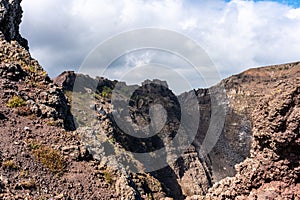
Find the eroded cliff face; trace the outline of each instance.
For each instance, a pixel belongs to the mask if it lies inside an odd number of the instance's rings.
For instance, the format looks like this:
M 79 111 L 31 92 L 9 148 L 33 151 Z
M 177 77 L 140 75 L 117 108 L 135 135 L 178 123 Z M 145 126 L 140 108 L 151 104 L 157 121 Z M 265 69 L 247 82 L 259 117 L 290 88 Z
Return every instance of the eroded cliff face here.
M 111 92 L 118 82 L 98 77 L 94 79 L 89 76 L 66 71 L 52 81 L 37 61 L 31 58 L 26 40 L 21 37 L 18 30 L 22 14 L 19 0 L 1 0 L 0 5 L 0 99 L 1 103 L 0 118 L 1 131 L 0 154 L 0 198 L 7 199 L 27 198 L 84 199 L 231 199 L 274 199 L 278 198 L 295 199 L 299 198 L 299 168 L 300 74 L 300 64 L 296 63 L 252 69 L 224 80 L 212 88 L 193 90 L 177 96 L 167 87 L 167 83 L 157 80 L 147 81 L 141 86 L 128 86 L 128 91 L 132 87 L 138 88 L 128 103 L 130 116 L 120 110 L 119 114 L 129 121 L 141 126 L 151 124 L 151 112 L 155 111 L 157 121 L 164 121 L 162 109 L 150 107 L 156 103 L 166 104 L 167 120 L 157 137 L 146 139 L 135 139 L 119 127 L 113 115 L 115 111 L 111 98 Z M 142 172 L 145 162 L 134 156 L 134 152 L 149 152 L 160 148 L 173 139 L 180 124 L 181 116 L 178 99 L 182 101 L 185 108 L 192 110 L 189 103 L 195 94 L 198 99 L 200 116 L 198 131 L 192 144 L 176 161 L 168 163 L 165 167 L 149 173 Z M 214 113 L 224 117 L 222 128 L 216 144 L 208 154 L 203 154 L 203 142 L 211 126 L 217 126 L 212 119 Z M 176 149 L 166 147 L 166 151 L 171 155 Z M 137 172 L 131 172 L 128 168 L 134 168 Z M 160 127 L 160 123 L 152 125 Z M 74 90 L 75 80 L 77 84 Z
M 298 79 L 300 68 L 299 63 L 282 65 L 253 69 L 228 78 L 211 88 L 194 90 L 183 94 L 178 97 L 187 102 L 196 94 L 198 98 L 200 117 L 198 132 L 192 144 L 178 160 L 159 170 L 150 173 L 151 176 L 160 182 L 162 191 L 168 196 L 177 199 L 194 199 L 213 198 L 218 199 L 226 198 L 230 199 L 240 196 L 245 199 L 249 194 L 251 190 L 260 190 L 251 177 L 244 174 L 248 169 L 241 171 L 241 166 L 248 166 L 251 171 L 263 149 L 257 150 L 256 141 L 267 142 L 275 136 L 269 132 L 268 137 L 263 137 L 258 140 L 256 134 L 258 125 L 267 130 L 273 126 L 286 127 L 290 122 L 284 125 L 276 124 L 285 120 L 277 114 L 273 114 L 273 125 L 257 120 L 259 115 L 263 120 L 267 117 L 261 114 L 270 109 L 281 109 L 279 104 L 273 104 L 268 107 L 264 104 L 271 99 L 278 102 L 291 101 L 287 97 L 279 95 L 287 94 L 298 87 Z M 119 129 L 110 113 L 114 111 L 109 97 L 101 97 L 102 87 L 109 87 L 112 91 L 116 82 L 109 84 L 105 84 L 98 80 L 100 86 L 97 90 L 99 95 L 97 105 L 90 106 L 97 112 L 98 108 L 104 108 L 106 114 L 100 117 L 100 132 L 109 140 L 113 149 L 119 145 L 124 147 L 126 151 L 138 150 L 142 152 L 150 148 L 160 147 L 159 140 L 142 141 L 133 139 Z M 153 86 L 139 91 L 137 96 L 131 100 L 132 116 L 127 120 L 134 121 L 138 124 L 145 125 L 149 122 L 149 101 L 149 97 L 159 100 L 160 96 L 170 98 L 173 93 L 166 88 Z M 225 111 L 224 116 L 224 125 L 216 144 L 208 154 L 203 155 L 201 151 L 209 126 L 215 126 L 212 122 L 212 98 L 218 97 L 218 102 Z M 165 126 L 165 133 L 171 134 L 180 122 L 180 113 L 174 109 L 169 109 L 174 120 L 173 126 Z M 299 160 L 297 152 L 293 150 L 294 160 L 291 168 L 284 174 L 276 174 L 271 177 L 284 177 L 289 173 L 293 173 L 298 177 L 296 164 Z M 256 167 L 255 173 L 270 173 L 272 168 L 276 169 L 276 165 L 270 158 L 266 158 L 265 162 L 270 164 L 264 168 L 259 172 Z M 107 166 L 110 162 L 103 150 L 99 153 L 96 147 L 93 151 L 99 160 L 104 160 Z M 261 186 L 265 191 L 268 186 L 262 183 L 274 180 L 264 176 L 258 177 Z M 90 92 L 88 81 L 83 81 L 81 74 L 79 79 L 81 83 L 87 83 L 83 88 L 86 93 Z M 248 183 L 238 181 L 234 184 L 226 180 L 246 179 Z M 297 135 L 299 124 L 293 124 L 296 133 L 287 132 L 287 134 Z M 292 145 L 290 140 L 283 140 L 284 147 Z M 114 157 L 114 162 L 122 163 L 124 158 Z M 176 101 L 169 101 L 169 106 L 176 108 Z M 284 105 L 292 110 L 296 108 L 296 111 L 288 111 L 297 113 L 298 109 L 293 106 Z M 297 121 L 297 114 L 290 116 Z M 129 162 L 132 157 L 129 153 L 127 158 Z M 71 80 L 61 76 L 60 80 Z M 281 183 L 276 181 L 277 189 Z M 230 189 L 235 192 L 229 196 Z M 246 191 L 245 184 L 250 188 Z M 240 177 L 238 178 L 225 178 L 227 177 Z M 283 169 L 277 170 L 283 173 Z M 282 180 L 278 178 L 273 181 Z M 299 180 L 295 178 L 294 183 Z M 214 184 L 213 188 L 208 190 Z M 69 73 L 64 73 L 63 76 Z
M 300 142 L 299 121 L 299 101 L 300 95 L 299 91 L 300 81 L 300 63 L 293 63 L 291 64 L 281 65 L 249 70 L 239 75 L 238 78 L 244 80 L 251 80 L 247 91 L 252 92 L 259 100 L 252 112 L 249 113 L 251 121 L 253 125 L 253 142 L 251 148 L 251 155 L 244 161 L 236 166 L 237 174 L 233 177 L 224 179 L 212 187 L 206 197 L 208 199 L 273 199 L 298 199 L 300 196 L 299 183 L 300 167 L 300 161 L 299 146 Z M 246 104 L 245 109 L 249 106 Z

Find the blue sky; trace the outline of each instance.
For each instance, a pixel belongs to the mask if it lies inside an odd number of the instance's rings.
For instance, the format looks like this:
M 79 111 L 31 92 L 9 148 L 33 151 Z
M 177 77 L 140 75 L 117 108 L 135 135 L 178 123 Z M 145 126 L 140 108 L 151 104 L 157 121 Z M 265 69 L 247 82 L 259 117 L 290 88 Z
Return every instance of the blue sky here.
M 297 8 L 300 7 L 300 1 L 298 0 L 277 0 L 274 2 L 280 2 L 278 3 L 286 4 L 293 7 Z
M 254 1 L 234 0 L 230 1 L 216 0 L 154 0 L 150 1 L 144 0 L 75 0 L 71 1 L 51 0 L 27 0 L 22 2 L 24 13 L 23 21 L 21 25 L 21 34 L 29 40 L 30 52 L 48 72 L 51 77 L 55 77 L 64 70 L 78 70 L 85 59 L 93 49 L 107 39 L 122 32 L 139 28 L 152 27 L 162 28 L 175 31 L 190 38 L 203 48 L 215 65 L 220 75 L 215 81 L 216 84 L 221 79 L 253 67 L 292 62 L 300 60 L 300 1 L 288 1 L 284 0 L 270 1 Z M 118 67 L 109 77 L 118 79 L 118 75 L 126 73 L 127 58 L 138 63 L 149 63 L 160 58 L 162 62 L 168 60 L 165 64 L 172 65 L 172 60 L 178 70 L 178 60 L 171 56 L 169 58 L 145 51 L 122 58 L 119 63 Z M 182 65 L 180 70 L 186 79 L 195 80 L 190 84 L 195 88 L 206 86 L 193 75 L 186 65 Z M 135 62 L 129 65 L 134 67 Z M 120 63 L 122 59 L 125 64 Z M 110 48 L 119 48 L 115 46 Z
M 295 7 L 293 8 L 297 8 L 300 7 L 300 1 L 298 0 L 267 0 L 267 1 L 271 1 L 276 2 L 290 6 Z M 254 0 L 254 2 L 259 2 L 259 1 L 263 2 L 264 1 L 266 2 L 266 0 L 258 0 Z M 230 2 L 232 0 L 225 0 L 226 2 Z

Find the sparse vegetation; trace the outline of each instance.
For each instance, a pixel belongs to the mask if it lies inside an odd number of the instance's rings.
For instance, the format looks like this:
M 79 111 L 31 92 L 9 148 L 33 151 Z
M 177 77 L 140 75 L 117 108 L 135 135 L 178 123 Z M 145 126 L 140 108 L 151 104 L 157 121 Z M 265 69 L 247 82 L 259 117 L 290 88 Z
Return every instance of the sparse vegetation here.
M 16 185 L 16 189 L 32 189 L 36 188 L 36 184 L 34 180 L 25 180 L 21 182 Z
M 61 127 L 62 125 L 63 124 L 59 121 L 57 121 L 50 119 L 52 120 L 50 120 L 45 123 L 49 126 Z
M 31 65 L 29 67 L 29 71 L 33 73 L 35 73 L 37 71 L 35 66 Z
M 72 100 L 72 98 L 73 92 L 68 90 L 67 90 L 65 91 L 64 92 L 64 93 L 69 103 L 71 104 Z
M 103 96 L 96 93 L 93 94 L 93 95 L 95 99 L 100 100 L 101 100 L 101 96 Z
M 7 106 L 7 107 L 11 108 L 15 108 L 20 107 L 26 105 L 26 104 L 25 100 L 20 97 L 15 95 L 16 96 L 14 96 L 8 101 Z
M 27 178 L 29 173 L 28 172 L 26 169 L 22 169 L 19 174 L 19 178 Z
M 37 82 L 33 80 L 27 79 L 26 81 L 29 86 L 33 87 L 37 87 Z
M 110 137 L 108 140 L 111 144 L 115 144 L 116 142 L 115 138 L 114 137 Z
M 2 167 L 6 169 L 15 170 L 19 169 L 19 166 L 12 160 L 6 160 L 8 161 L 3 161 L 2 163 Z
M 149 200 L 153 200 L 154 199 L 152 193 L 148 193 L 147 195 L 147 199 Z
M 112 173 L 107 169 L 103 171 L 103 175 L 105 180 L 108 184 L 112 184 L 116 181 L 114 181 Z
M 34 150 L 39 148 L 41 146 L 39 144 L 32 142 L 29 144 L 31 149 Z
M 34 151 L 34 155 L 38 161 L 39 161 L 46 167 L 51 171 L 55 173 L 61 173 L 64 171 L 65 167 L 65 162 L 61 154 L 56 150 L 50 147 L 44 146 L 40 145 L 42 146 L 36 146 L 36 148 Z
M 46 71 L 44 70 L 42 70 L 40 74 L 42 76 L 46 77 L 48 75 Z
M 104 86 L 102 90 L 101 95 L 103 97 L 109 97 L 111 95 L 112 89 L 106 86 Z
M 47 125 L 52 126 L 56 126 L 56 122 L 54 120 L 50 120 L 46 122 Z

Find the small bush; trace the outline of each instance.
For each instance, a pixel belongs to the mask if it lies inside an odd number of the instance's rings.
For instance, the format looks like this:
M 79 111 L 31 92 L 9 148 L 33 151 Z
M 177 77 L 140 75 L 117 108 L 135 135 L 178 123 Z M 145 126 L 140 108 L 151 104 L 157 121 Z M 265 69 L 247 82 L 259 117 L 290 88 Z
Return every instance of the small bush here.
M 29 174 L 27 170 L 26 169 L 22 169 L 20 172 L 18 177 L 21 178 L 27 178 Z
M 107 140 L 112 144 L 115 144 L 116 142 L 115 138 L 111 137 Z
M 19 167 L 13 160 L 8 160 L 3 162 L 2 163 L 2 167 L 8 169 L 12 170 L 16 170 L 20 168 Z
M 153 200 L 154 198 L 152 194 L 153 193 L 147 193 L 147 199 L 149 200 Z
M 73 93 L 74 92 L 70 91 L 66 90 L 68 91 L 64 91 L 64 93 L 67 99 L 70 104 L 72 103 L 72 99 Z
M 93 95 L 96 100 L 101 100 L 102 94 L 100 95 L 96 93 L 93 94 Z
M 45 123 L 49 126 L 61 127 L 62 126 L 62 122 L 53 120 L 50 120 Z
M 55 173 L 61 173 L 64 171 L 65 167 L 65 162 L 62 155 L 56 150 L 49 147 L 44 146 L 40 146 L 36 149 L 34 150 L 34 154 L 37 160 L 40 162 L 51 171 Z
M 8 101 L 7 106 L 7 107 L 11 108 L 15 108 L 20 107 L 26 105 L 25 99 L 24 101 L 21 97 L 14 95 L 16 96 L 14 96 Z
M 114 181 L 112 173 L 108 170 L 104 170 L 106 171 L 103 171 L 103 175 L 105 180 L 108 184 L 112 184 L 116 181 Z
M 112 89 L 106 86 L 104 86 L 102 90 L 101 95 L 103 97 L 109 97 L 112 91 Z

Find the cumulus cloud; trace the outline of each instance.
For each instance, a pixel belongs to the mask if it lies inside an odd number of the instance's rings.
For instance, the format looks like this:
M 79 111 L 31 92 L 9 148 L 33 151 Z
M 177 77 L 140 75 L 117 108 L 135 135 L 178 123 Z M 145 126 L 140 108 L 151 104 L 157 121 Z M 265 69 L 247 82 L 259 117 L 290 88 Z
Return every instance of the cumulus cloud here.
M 187 91 L 192 90 L 194 85 L 201 85 L 205 87 L 206 83 L 203 77 L 199 73 L 197 76 L 198 71 L 189 63 L 185 60 L 171 52 L 166 51 L 162 50 L 152 49 L 142 49 L 125 54 L 117 59 L 111 65 L 107 67 L 104 73 L 103 73 L 105 77 L 109 77 L 112 79 L 116 79 L 122 81 L 124 81 L 128 84 L 134 84 L 141 83 L 145 80 L 160 79 L 168 82 L 169 88 L 173 90 L 177 94 Z
M 56 76 L 63 70 L 77 70 L 89 52 L 106 39 L 118 33 L 138 28 L 149 27 L 155 27 L 164 28 L 176 31 L 189 37 L 195 41 L 204 49 L 215 64 L 222 77 L 226 77 L 252 67 L 296 61 L 300 60 L 300 9 L 294 8 L 287 5 L 269 1 L 252 1 L 234 0 L 226 2 L 221 0 L 204 1 L 180 0 L 149 1 L 145 0 L 105 0 L 101 1 L 95 0 L 75 0 L 71 1 L 49 0 L 27 0 L 22 2 L 24 16 L 21 30 L 23 35 L 29 40 L 30 50 L 33 56 L 44 66 L 51 76 Z M 178 66 L 179 61 L 171 55 L 162 54 L 161 56 L 144 56 L 132 54 L 128 62 L 139 62 L 143 64 L 148 63 L 154 60 L 163 61 L 181 73 L 192 81 L 192 87 L 203 87 L 202 82 L 193 77 L 193 72 L 186 65 Z M 123 66 L 121 61 L 116 62 L 115 73 L 120 73 L 129 69 L 126 65 L 126 59 L 123 59 Z

